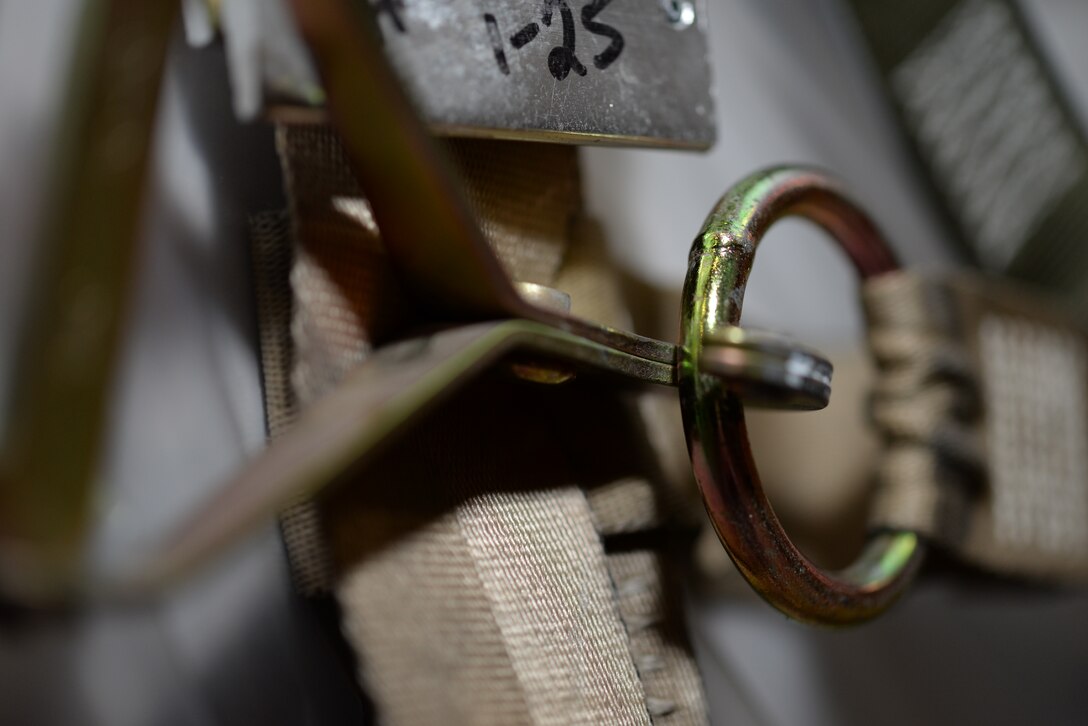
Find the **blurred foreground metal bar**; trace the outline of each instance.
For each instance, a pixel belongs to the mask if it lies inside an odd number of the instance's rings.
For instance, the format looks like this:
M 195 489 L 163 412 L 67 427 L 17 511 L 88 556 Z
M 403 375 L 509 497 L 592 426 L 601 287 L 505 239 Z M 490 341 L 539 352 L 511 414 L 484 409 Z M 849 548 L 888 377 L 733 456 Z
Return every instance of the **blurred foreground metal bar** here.
M 78 573 L 93 497 L 93 487 L 119 334 L 124 316 L 161 75 L 177 3 L 139 0 L 89 0 L 84 6 L 65 94 L 48 199 L 41 209 L 48 217 L 42 237 L 35 295 L 18 354 L 17 383 L 0 465 L 0 589 L 28 598 L 55 596 L 71 587 Z
M 561 372 L 548 383 L 575 379 L 614 386 L 677 385 L 675 366 L 641 358 L 534 321 L 512 320 L 465 326 L 383 347 L 338 389 L 309 408 L 288 432 L 282 435 L 194 515 L 186 519 L 147 562 L 147 569 L 118 584 L 123 588 L 142 590 L 162 586 L 224 549 L 292 503 L 337 483 L 348 471 L 357 476 L 378 459 L 385 447 L 453 393 L 492 369 L 505 365 L 520 377 L 525 370 Z M 757 403 L 794 409 L 806 390 L 819 385 L 819 381 L 802 376 L 797 395 L 764 396 Z M 768 363 L 768 386 L 782 384 L 775 377 L 789 359 L 765 353 L 759 362 Z M 760 372 L 748 368 L 738 385 L 749 386 Z M 809 395 L 803 408 L 820 408 L 827 401 Z M 817 369 L 830 371 L 829 363 L 816 358 Z M 720 356 L 722 348 L 710 345 L 710 356 Z M 735 358 L 742 359 L 747 352 L 737 345 Z
M 458 390 L 501 363 L 569 371 L 579 378 L 607 378 L 611 384 L 671 384 L 674 379 L 674 366 L 645 360 L 532 321 L 515 320 L 471 325 L 385 346 L 335 391 L 309 407 L 291 429 L 272 442 L 270 446 L 164 542 L 164 547 L 147 561 L 148 568 L 121 586 L 143 588 L 160 586 L 207 560 L 290 504 L 338 482 L 348 471 L 357 475 L 375 461 L 386 445 Z

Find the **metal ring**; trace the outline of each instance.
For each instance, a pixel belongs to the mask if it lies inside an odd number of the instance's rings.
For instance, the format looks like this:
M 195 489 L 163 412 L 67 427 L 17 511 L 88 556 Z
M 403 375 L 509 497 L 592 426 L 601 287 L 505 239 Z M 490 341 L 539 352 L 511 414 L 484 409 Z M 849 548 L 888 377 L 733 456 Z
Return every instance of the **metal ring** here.
M 741 398 L 735 391 L 725 390 L 703 367 L 703 348 L 718 329 L 739 324 L 743 295 L 757 245 L 773 222 L 787 216 L 802 216 L 825 228 L 847 254 L 863 279 L 898 269 L 897 261 L 868 217 L 843 195 L 835 182 L 819 171 L 801 168 L 777 168 L 754 174 L 731 189 L 714 208 L 692 248 L 683 299 L 682 336 L 678 375 L 682 408 L 693 467 L 713 526 L 729 555 L 755 590 L 780 611 L 798 620 L 827 625 L 848 625 L 875 617 L 891 605 L 907 586 L 925 554 L 917 534 L 905 531 L 882 532 L 871 537 L 857 561 L 842 572 L 826 572 L 809 561 L 787 537 L 764 493 L 748 442 Z

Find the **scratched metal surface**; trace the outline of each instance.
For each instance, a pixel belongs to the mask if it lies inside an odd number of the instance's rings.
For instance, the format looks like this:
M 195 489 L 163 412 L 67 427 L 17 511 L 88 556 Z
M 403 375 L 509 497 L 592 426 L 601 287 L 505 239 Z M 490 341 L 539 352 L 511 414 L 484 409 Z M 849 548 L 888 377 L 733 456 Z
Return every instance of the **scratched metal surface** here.
M 708 52 L 707 0 L 365 0 L 371 4 L 390 59 L 427 121 L 439 135 L 547 140 L 553 142 L 703 149 L 713 145 L 716 130 Z M 222 18 L 237 113 L 246 120 L 264 113 L 297 119 L 311 117 L 324 101 L 312 66 L 282 0 L 234 0 L 223 5 Z
M 388 54 L 426 117 L 439 130 L 456 135 L 560 135 L 559 140 L 616 142 L 705 148 L 714 142 L 715 130 L 708 58 L 705 4 L 691 4 L 694 17 L 667 11 L 673 4 L 655 0 L 545 0 L 541 3 L 522 0 L 388 0 L 375 6 Z

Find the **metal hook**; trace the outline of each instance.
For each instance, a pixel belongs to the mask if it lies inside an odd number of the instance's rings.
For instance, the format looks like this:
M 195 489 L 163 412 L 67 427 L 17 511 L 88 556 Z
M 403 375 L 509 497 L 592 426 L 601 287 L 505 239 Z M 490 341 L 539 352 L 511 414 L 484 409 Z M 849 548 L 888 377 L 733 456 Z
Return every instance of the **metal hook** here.
M 871 537 L 855 565 L 836 573 L 825 572 L 812 563 L 789 541 L 764 493 L 748 442 L 741 398 L 736 391 L 725 389 L 710 376 L 704 351 L 709 343 L 739 324 L 743 294 L 758 244 L 772 223 L 791 214 L 812 220 L 828 231 L 845 251 L 863 279 L 896 270 L 899 266 L 872 221 L 842 194 L 835 183 L 817 170 L 779 167 L 754 174 L 732 188 L 718 203 L 693 244 L 683 298 L 682 336 L 678 375 L 690 456 L 709 517 L 728 554 L 755 590 L 775 607 L 795 619 L 824 625 L 846 625 L 874 618 L 892 604 L 912 578 L 923 558 L 924 547 L 914 532 L 883 532 Z

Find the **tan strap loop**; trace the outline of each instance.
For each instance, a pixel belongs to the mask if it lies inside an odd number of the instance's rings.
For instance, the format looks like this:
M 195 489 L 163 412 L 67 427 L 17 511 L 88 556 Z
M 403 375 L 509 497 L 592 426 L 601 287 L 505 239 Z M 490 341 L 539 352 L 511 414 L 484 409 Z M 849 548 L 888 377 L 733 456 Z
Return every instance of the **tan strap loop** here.
M 951 550 L 963 560 L 1003 574 L 1076 582 L 1088 579 L 1088 338 L 1038 298 L 1004 283 L 958 277 L 939 280 L 904 271 L 866 281 L 864 292 L 872 347 L 881 372 L 872 403 L 873 420 L 886 438 L 887 447 L 873 519 L 875 526 L 913 529 Z

